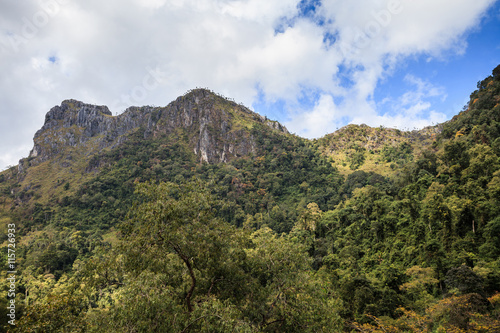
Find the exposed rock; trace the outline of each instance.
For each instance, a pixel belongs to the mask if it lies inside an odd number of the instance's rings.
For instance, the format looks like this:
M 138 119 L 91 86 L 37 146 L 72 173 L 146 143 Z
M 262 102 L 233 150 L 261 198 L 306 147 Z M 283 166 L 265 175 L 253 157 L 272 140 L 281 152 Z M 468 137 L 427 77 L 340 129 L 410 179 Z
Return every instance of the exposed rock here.
M 171 134 L 178 129 L 183 129 L 188 135 L 190 145 L 202 162 L 213 163 L 226 162 L 232 158 L 256 153 L 256 145 L 250 129 L 256 124 L 260 124 L 282 133 L 288 133 L 285 127 L 275 121 L 271 121 L 255 113 L 244 107 L 204 89 L 195 89 L 178 98 L 165 107 L 131 107 L 115 118 L 106 106 L 96 106 L 73 100 L 63 101 L 61 105 L 53 107 L 46 115 L 43 127 L 35 134 L 33 147 L 28 158 L 30 165 L 35 165 L 63 154 L 66 150 L 75 148 L 89 156 L 94 154 L 105 148 L 114 147 L 126 140 L 127 135 L 139 129 L 144 130 L 145 137 L 154 137 Z M 66 167 L 71 163 L 66 161 Z M 26 169 L 21 167 L 20 172 Z

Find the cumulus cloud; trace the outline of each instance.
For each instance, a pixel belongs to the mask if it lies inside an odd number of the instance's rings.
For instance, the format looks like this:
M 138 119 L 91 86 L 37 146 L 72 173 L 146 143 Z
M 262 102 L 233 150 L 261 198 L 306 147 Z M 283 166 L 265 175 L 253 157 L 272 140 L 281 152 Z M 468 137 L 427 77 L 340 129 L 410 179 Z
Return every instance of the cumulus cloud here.
M 332 132 L 332 125 L 337 125 L 341 124 L 341 119 L 339 119 L 339 115 L 334 101 L 331 95 L 324 94 L 319 97 L 312 110 L 300 112 L 292 115 L 292 119 L 284 124 L 289 128 L 300 129 L 297 134 L 308 137 L 309 136 L 315 136 L 318 132 L 325 133 Z
M 396 99 L 386 98 L 379 105 L 370 107 L 373 109 L 377 109 L 379 113 L 374 113 L 369 110 L 364 114 L 362 113 L 353 117 L 353 122 L 358 123 L 366 123 L 372 126 L 382 125 L 388 127 L 392 127 L 407 130 L 411 130 L 439 123 L 446 121 L 446 115 L 433 109 L 431 101 L 437 99 L 444 101 L 447 96 L 443 87 L 436 86 L 420 78 L 407 74 L 404 80 L 411 88 Z
M 258 0 L 91 0 L 84 1 L 57 0 L 7 0 L 0 4 L 0 96 L 2 103 L 0 129 L 0 163 L 15 164 L 20 157 L 26 156 L 34 133 L 42 125 L 45 113 L 64 99 L 75 98 L 91 103 L 108 105 L 117 114 L 130 105 L 165 105 L 182 93 L 194 87 L 207 87 L 251 106 L 258 100 L 270 103 L 283 100 L 290 130 L 312 137 L 317 137 L 332 131 L 342 122 L 371 120 L 375 122 L 390 119 L 403 124 L 417 120 L 420 125 L 443 117 L 428 104 L 431 91 L 414 79 L 415 91 L 422 91 L 422 96 L 405 95 L 399 101 L 402 112 L 397 115 L 382 114 L 372 96 L 377 84 L 407 57 L 420 54 L 439 57 L 445 52 L 462 52 L 466 46 L 461 37 L 467 31 L 475 27 L 494 0 L 443 0 L 438 3 L 428 0 L 360 0 L 355 2 L 344 0 L 309 1 L 289 0 L 278 1 Z M 301 101 L 311 90 L 316 97 L 306 105 Z
M 396 114 L 384 113 L 383 108 L 378 107 L 373 98 L 374 91 L 381 80 L 390 75 L 395 68 L 409 57 L 421 55 L 437 58 L 444 58 L 448 52 L 463 53 L 467 45 L 463 38 L 465 32 L 477 27 L 486 10 L 491 6 L 494 1 L 482 0 L 473 3 L 465 0 L 432 2 L 427 0 L 423 1 L 401 0 L 378 1 L 364 0 L 354 2 L 335 0 L 323 2 L 317 15 L 323 17 L 325 31 L 335 37 L 335 42 L 330 48 L 343 57 L 337 65 L 346 67 L 349 75 L 349 86 L 341 95 L 343 102 L 336 106 L 336 114 L 341 117 L 348 117 L 350 122 L 376 125 L 396 126 L 402 128 L 418 128 L 446 120 L 446 116 L 440 112 L 433 110 L 429 98 L 436 96 L 437 90 L 428 91 L 422 87 L 423 81 L 410 77 L 405 78 L 408 84 L 414 83 L 415 91 L 408 91 L 390 111 L 398 110 Z M 337 126 L 338 118 L 332 120 L 326 131 L 324 123 L 317 127 L 305 127 L 299 122 L 289 122 L 291 129 L 299 133 L 314 133 L 316 137 L 331 132 Z M 412 103 L 403 103 L 408 97 L 413 97 Z M 444 93 L 440 87 L 439 93 L 444 98 Z

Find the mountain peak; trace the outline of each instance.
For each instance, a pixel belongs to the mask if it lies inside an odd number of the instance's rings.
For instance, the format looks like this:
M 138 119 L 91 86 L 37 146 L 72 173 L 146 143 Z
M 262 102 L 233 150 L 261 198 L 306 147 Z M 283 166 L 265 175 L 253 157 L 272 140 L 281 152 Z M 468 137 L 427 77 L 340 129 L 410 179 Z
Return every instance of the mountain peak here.
M 114 117 L 107 107 L 89 104 L 72 99 L 64 100 L 60 106 L 53 107 L 46 115 L 44 124 L 34 137 L 34 147 L 29 155 L 30 165 L 36 165 L 76 147 L 87 155 L 92 155 L 103 149 L 115 146 L 126 140 L 128 135 L 138 130 L 144 130 L 144 138 L 171 135 L 179 130 L 184 131 L 195 154 L 199 156 L 200 161 L 211 163 L 226 162 L 229 158 L 255 153 L 255 141 L 251 133 L 253 128 L 258 124 L 269 127 L 281 133 L 288 133 L 285 127 L 275 121 L 272 121 L 225 97 L 206 89 L 199 88 L 188 91 L 165 107 L 129 107 L 124 113 Z
M 102 117 L 108 117 L 112 115 L 107 106 L 99 106 L 85 103 L 72 99 L 68 100 L 64 100 L 60 106 L 55 106 L 46 114 L 44 126 L 42 127 L 42 131 L 57 125 L 62 119 L 62 127 L 70 127 L 74 125 L 81 127 L 92 129 L 92 123 L 96 121 L 100 121 Z
M 35 133 L 34 140 L 34 147 L 29 156 L 31 158 L 38 158 L 38 162 L 42 162 L 50 158 L 59 152 L 62 146 L 69 146 L 73 147 L 86 142 L 91 138 L 97 136 L 105 131 L 113 120 L 112 114 L 106 106 L 100 106 L 88 104 L 75 100 L 70 99 L 62 102 L 60 106 L 55 106 L 46 114 L 44 124 L 40 130 Z

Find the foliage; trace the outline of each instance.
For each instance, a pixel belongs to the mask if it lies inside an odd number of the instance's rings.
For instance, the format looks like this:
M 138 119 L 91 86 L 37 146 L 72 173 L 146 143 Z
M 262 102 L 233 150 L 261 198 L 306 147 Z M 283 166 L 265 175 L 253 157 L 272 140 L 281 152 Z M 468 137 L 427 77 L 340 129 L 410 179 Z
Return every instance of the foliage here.
M 331 315 L 336 311 L 337 303 L 324 289 L 317 290 L 318 286 L 326 287 L 320 276 L 312 271 L 304 248 L 283 237 L 279 237 L 267 227 L 248 235 L 216 217 L 214 211 L 220 204 L 200 180 L 195 179 L 181 186 L 172 183 L 142 184 L 136 189 L 143 201 L 133 210 L 130 220 L 123 227 L 123 237 L 118 250 L 123 259 L 123 267 L 127 275 L 122 286 L 110 295 L 112 301 L 106 306 L 97 308 L 89 312 L 90 321 L 96 331 L 117 331 L 132 330 L 140 332 L 152 331 L 167 332 L 187 331 L 226 332 L 230 331 L 245 332 L 265 331 L 309 332 L 328 331 L 339 326 L 340 318 Z
M 238 129 L 244 129 L 255 144 L 250 154 L 216 164 L 201 163 L 193 151 L 192 134 L 182 129 L 149 137 L 143 128 L 127 136 L 119 145 L 77 162 L 84 169 L 70 177 L 50 160 L 32 168 L 35 172 L 27 175 L 12 167 L 0 174 L 0 227 L 16 222 L 17 295 L 19 332 L 334 332 L 346 331 L 377 332 L 499 332 L 500 246 L 500 79 L 498 66 L 491 76 L 480 82 L 464 111 L 445 124 L 418 133 L 351 125 L 322 139 L 311 141 L 279 132 L 235 114 Z M 46 172 L 49 179 L 37 185 L 35 180 Z M 3 243 L 4 263 L 8 249 Z

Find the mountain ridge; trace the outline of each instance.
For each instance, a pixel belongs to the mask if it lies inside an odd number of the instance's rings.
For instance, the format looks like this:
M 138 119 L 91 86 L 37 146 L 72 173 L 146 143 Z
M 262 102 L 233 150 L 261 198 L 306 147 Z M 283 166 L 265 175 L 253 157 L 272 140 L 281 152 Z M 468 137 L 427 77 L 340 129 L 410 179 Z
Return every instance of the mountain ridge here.
M 96 173 L 103 166 L 107 165 L 99 156 L 105 151 L 114 150 L 136 134 L 145 139 L 162 140 L 167 137 L 174 141 L 184 142 L 185 148 L 193 152 L 199 163 L 225 163 L 231 160 L 247 156 L 257 157 L 262 154 L 264 141 L 257 145 L 255 126 L 261 126 L 281 135 L 291 135 L 284 125 L 260 115 L 241 105 L 207 89 L 197 88 L 187 92 L 164 107 L 133 106 L 114 117 L 106 106 L 94 105 L 71 99 L 64 101 L 47 112 L 43 126 L 35 134 L 33 147 L 27 158 L 19 160 L 17 179 L 27 188 L 40 186 L 45 189 L 48 185 L 45 175 L 62 175 L 58 182 L 70 182 L 77 175 L 77 179 L 86 179 L 89 172 Z M 305 143 L 316 145 L 319 150 L 342 175 L 347 176 L 356 171 L 370 172 L 388 176 L 436 145 L 436 139 L 443 133 L 449 137 L 449 128 L 482 105 L 483 96 L 491 85 L 495 76 L 488 79 L 471 95 L 468 108 L 445 123 L 407 132 L 391 128 L 349 124 L 334 132 L 313 140 L 297 137 Z M 452 134 L 461 135 L 466 129 L 454 129 Z M 33 169 L 46 162 L 50 164 Z
M 321 139 L 308 140 L 289 133 L 277 124 L 213 93 L 196 90 L 182 96 L 163 108 L 133 107 L 121 118 L 111 116 L 106 108 L 69 100 L 51 110 L 41 131 L 37 132 L 32 156 L 0 174 L 0 225 L 5 275 L 8 249 L 15 225 L 17 285 L 16 305 L 20 316 L 17 328 L 3 326 L 7 331 L 24 332 L 31 330 L 97 332 L 148 331 L 157 324 L 160 331 L 277 332 L 350 332 L 354 329 L 370 332 L 407 332 L 410 326 L 428 330 L 496 332 L 500 324 L 500 65 L 489 77 L 479 83 L 465 110 L 448 122 L 413 133 L 353 124 Z M 0 312 L 5 318 L 8 298 L 4 296 Z
M 22 171 L 26 166 L 36 165 L 60 153 L 66 146 L 75 147 L 93 141 L 85 147 L 91 154 L 107 148 L 112 148 L 125 140 L 126 135 L 142 127 L 146 130 L 144 136 L 156 136 L 174 131 L 177 128 L 185 128 L 193 132 L 192 124 L 197 123 L 198 138 L 192 139 L 193 149 L 202 162 L 215 163 L 227 161 L 228 155 L 245 155 L 249 152 L 256 153 L 251 141 L 244 147 L 236 147 L 234 143 L 243 128 L 251 129 L 253 121 L 267 126 L 272 129 L 286 134 L 290 134 L 286 127 L 277 121 L 273 121 L 250 110 L 242 104 L 238 104 L 207 89 L 198 88 L 189 91 L 164 107 L 132 106 L 117 116 L 113 116 L 107 106 L 94 105 L 71 99 L 63 101 L 60 106 L 55 106 L 47 112 L 44 124 L 34 135 L 34 145 L 27 158 L 21 159 L 19 165 Z M 407 131 L 382 127 L 372 127 L 365 125 L 349 124 L 318 139 L 306 140 L 319 142 L 325 155 L 331 156 L 333 152 L 350 148 L 340 142 L 335 143 L 335 137 L 343 136 L 343 132 L 376 131 L 390 137 L 393 143 L 402 141 L 396 137 L 409 138 L 412 142 L 432 139 L 440 131 L 441 125 L 429 126 L 419 130 Z M 230 142 L 220 147 L 211 146 L 213 140 L 207 127 L 211 122 L 210 116 L 222 114 L 216 118 L 218 128 L 223 135 L 234 129 L 236 133 L 231 137 L 226 137 Z M 364 141 L 365 149 L 369 150 L 378 145 L 369 136 Z M 198 110 L 199 103 L 204 104 L 205 109 Z M 216 102 L 215 110 L 206 110 L 212 106 Z M 342 159 L 335 159 L 342 163 Z M 28 165 L 24 163 L 29 160 Z
M 191 132 L 198 132 L 198 137 L 192 139 L 195 153 L 200 156 L 200 161 L 212 163 L 223 162 L 232 155 L 244 155 L 251 151 L 255 152 L 251 138 L 247 144 L 242 146 L 236 143 L 237 136 L 245 136 L 241 127 L 252 127 L 251 122 L 257 122 L 280 132 L 288 133 L 287 129 L 282 125 L 259 115 L 243 106 L 223 98 L 205 89 L 194 89 L 170 103 L 165 107 L 129 107 L 121 115 L 113 116 L 107 107 L 94 105 L 74 100 L 65 100 L 58 106 L 53 107 L 46 115 L 44 124 L 41 129 L 37 131 L 34 137 L 34 146 L 28 157 L 31 165 L 36 165 L 58 154 L 67 147 L 84 146 L 94 152 L 120 144 L 124 140 L 126 135 L 142 127 L 145 131 L 144 136 L 156 136 L 169 133 L 178 128 L 187 129 Z M 212 125 L 218 128 L 226 141 L 222 147 L 216 147 L 213 142 L 215 139 L 208 129 Z M 90 141 L 93 145 L 85 145 Z
M 121 144 L 127 135 L 141 127 L 145 129 L 144 136 L 165 134 L 180 127 L 199 134 L 190 138 L 194 151 L 199 157 L 201 162 L 217 163 L 224 162 L 229 158 L 255 152 L 251 138 L 247 136 L 247 144 L 242 146 L 235 144 L 239 135 L 243 135 L 242 128 L 250 129 L 253 121 L 267 126 L 282 133 L 289 134 L 285 126 L 276 121 L 270 120 L 250 110 L 246 107 L 204 88 L 196 88 L 177 98 L 164 107 L 137 106 L 129 107 L 121 115 L 113 116 L 107 106 L 94 105 L 71 99 L 63 101 L 60 106 L 55 106 L 47 112 L 44 124 L 34 135 L 34 145 L 28 157 L 20 160 L 18 166 L 21 172 L 31 165 L 36 165 L 58 154 L 68 146 L 73 147 L 94 141 L 86 145 L 90 154 Z M 389 139 L 389 145 L 420 141 L 429 146 L 438 134 L 442 132 L 443 125 L 459 121 L 469 111 L 483 107 L 480 97 L 498 76 L 499 66 L 493 70 L 493 75 L 478 85 L 478 90 L 471 94 L 467 108 L 444 123 L 418 130 L 408 131 L 381 127 L 371 127 L 364 125 L 349 124 L 336 131 L 315 140 L 319 143 L 324 154 L 330 157 L 342 167 L 349 159 L 349 154 L 335 155 L 336 151 L 352 149 L 353 144 L 368 151 L 380 150 L 380 135 Z M 216 138 L 209 132 L 211 117 L 215 116 L 216 127 L 211 129 L 225 136 L 223 146 L 215 145 Z M 346 132 L 349 135 L 355 134 L 355 140 L 342 138 Z M 496 105 L 488 105 L 495 108 L 500 102 L 497 98 Z M 347 167 L 343 173 L 350 172 Z M 363 138 L 367 131 L 371 133 Z M 460 136 L 463 132 L 456 131 Z M 195 131 L 194 125 L 198 125 Z
M 19 160 L 17 178 L 24 188 L 38 188 L 45 192 L 40 196 L 49 198 L 59 186 L 49 183 L 50 178 L 57 179 L 58 183 L 74 182 L 79 183 L 88 178 L 87 174 L 99 172 L 100 168 L 108 164 L 99 156 L 122 145 L 134 135 L 138 137 L 132 140 L 151 139 L 160 142 L 167 137 L 174 141 L 184 142 L 185 148 L 193 152 L 199 163 L 225 163 L 231 160 L 247 156 L 257 157 L 263 154 L 262 142 L 258 145 L 254 126 L 261 126 L 280 135 L 292 135 L 285 126 L 209 90 L 200 88 L 189 91 L 163 107 L 133 106 L 114 117 L 107 106 L 89 104 L 72 99 L 64 100 L 59 106 L 55 106 L 47 112 L 43 126 L 35 133 L 33 147 L 28 157 Z M 333 166 L 346 176 L 357 170 L 378 173 L 385 176 L 390 174 L 395 166 L 400 167 L 405 160 L 380 160 L 379 155 L 383 148 L 397 155 L 401 144 L 410 144 L 410 150 L 418 152 L 431 145 L 439 131 L 440 125 L 411 132 L 388 128 L 351 124 L 321 138 L 312 140 L 296 137 L 308 144 L 317 144 L 321 154 L 330 158 Z

